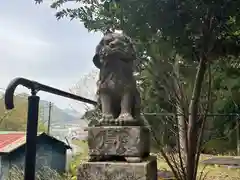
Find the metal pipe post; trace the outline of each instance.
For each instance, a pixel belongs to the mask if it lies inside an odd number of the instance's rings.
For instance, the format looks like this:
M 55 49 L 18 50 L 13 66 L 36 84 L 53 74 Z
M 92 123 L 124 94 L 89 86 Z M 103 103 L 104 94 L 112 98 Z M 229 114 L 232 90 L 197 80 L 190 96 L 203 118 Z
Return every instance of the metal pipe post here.
M 36 157 L 36 148 L 37 140 L 38 120 L 39 102 L 40 98 L 38 96 L 34 95 L 28 97 L 28 111 L 27 128 L 26 141 L 25 160 L 25 167 L 24 180 L 35 180 L 35 175 Z

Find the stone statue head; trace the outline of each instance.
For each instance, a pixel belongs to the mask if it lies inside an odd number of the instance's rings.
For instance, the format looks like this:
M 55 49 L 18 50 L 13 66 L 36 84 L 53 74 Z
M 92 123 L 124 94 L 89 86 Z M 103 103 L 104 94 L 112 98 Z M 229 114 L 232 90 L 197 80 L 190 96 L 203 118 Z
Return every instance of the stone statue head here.
M 106 61 L 110 61 L 115 59 L 120 60 L 127 62 L 131 62 L 135 60 L 136 58 L 136 52 L 133 44 L 130 37 L 127 36 L 121 33 L 108 33 L 104 35 L 99 44 L 97 45 L 95 55 L 93 58 L 93 62 L 97 68 L 101 69 L 101 67 Z

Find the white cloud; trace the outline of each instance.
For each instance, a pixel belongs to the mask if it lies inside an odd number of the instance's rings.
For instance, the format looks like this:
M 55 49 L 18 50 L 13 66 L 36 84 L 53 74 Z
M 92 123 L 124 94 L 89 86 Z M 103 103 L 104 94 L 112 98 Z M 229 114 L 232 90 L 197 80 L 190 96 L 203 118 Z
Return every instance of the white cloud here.
M 9 40 L 12 42 L 22 44 L 44 45 L 48 44 L 47 43 L 41 40 L 34 36 L 34 35 L 37 36 L 39 35 L 37 33 L 28 28 L 32 26 L 31 25 L 19 22 L 20 21 L 15 21 L 15 19 L 14 18 L 4 17 L 0 17 L 0 23 L 1 27 L 0 32 L 0 37 L 3 39 Z
M 0 51 L 3 61 L 4 59 L 6 60 L 14 62 L 19 61 L 34 62 L 32 61 L 41 60 L 37 58 L 36 57 L 42 53 L 49 53 L 50 48 L 50 44 L 46 41 L 40 39 L 36 36 L 32 35 L 30 35 L 30 33 L 22 31 L 21 27 L 17 27 L 15 26 L 9 27 L 3 24 L 5 22 L 0 19 L 0 28 L 1 26 L 0 33 Z
M 101 37 L 100 33 L 89 33 L 79 21 L 60 20 L 58 22 L 54 16 L 55 11 L 45 4 L 37 5 L 30 1 L 18 1 L 14 0 L 0 1 L 0 64 L 0 88 L 6 88 L 11 79 L 19 76 L 34 80 L 66 91 L 75 84 L 76 84 L 83 74 L 90 72 L 94 67 L 92 60 L 96 44 L 97 44 Z M 39 93 L 41 99 L 45 99 L 53 102 L 57 105 L 63 108 L 67 106 L 73 102 L 67 99 L 45 93 Z M 24 88 L 18 88 L 17 91 L 30 92 Z

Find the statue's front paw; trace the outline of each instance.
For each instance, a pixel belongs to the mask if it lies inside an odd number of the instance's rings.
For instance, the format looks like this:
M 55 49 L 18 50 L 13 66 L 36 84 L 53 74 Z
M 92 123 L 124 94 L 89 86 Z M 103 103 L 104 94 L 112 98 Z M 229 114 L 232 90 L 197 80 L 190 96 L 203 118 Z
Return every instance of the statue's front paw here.
M 125 121 L 130 121 L 134 120 L 133 116 L 129 113 L 123 113 L 119 115 L 118 120 Z
M 114 117 L 110 114 L 103 114 L 102 117 L 99 122 L 100 122 L 100 125 L 107 125 L 111 124 L 112 121 L 114 121 Z
M 131 114 L 127 113 L 123 113 L 121 114 L 120 114 L 118 118 L 116 120 L 116 124 L 121 125 L 128 125 L 129 123 L 129 125 L 135 122 L 135 120 Z

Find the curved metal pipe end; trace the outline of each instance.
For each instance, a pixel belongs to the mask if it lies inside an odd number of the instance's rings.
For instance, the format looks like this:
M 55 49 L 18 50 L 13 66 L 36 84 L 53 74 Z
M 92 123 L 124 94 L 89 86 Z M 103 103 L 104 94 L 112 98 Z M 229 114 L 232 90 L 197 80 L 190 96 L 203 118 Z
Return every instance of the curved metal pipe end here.
M 12 80 L 9 84 L 5 92 L 4 100 L 5 102 L 5 108 L 8 110 L 10 110 L 14 108 L 14 94 L 15 90 L 18 85 L 22 85 L 28 88 L 32 88 L 32 86 L 33 88 L 32 81 L 22 78 L 16 78 Z
M 8 110 L 10 110 L 14 108 L 13 98 L 14 97 L 10 95 L 13 94 L 12 92 L 8 91 L 8 93 L 5 93 L 5 100 L 4 98 L 5 102 L 5 108 Z

